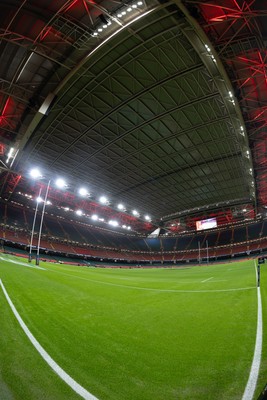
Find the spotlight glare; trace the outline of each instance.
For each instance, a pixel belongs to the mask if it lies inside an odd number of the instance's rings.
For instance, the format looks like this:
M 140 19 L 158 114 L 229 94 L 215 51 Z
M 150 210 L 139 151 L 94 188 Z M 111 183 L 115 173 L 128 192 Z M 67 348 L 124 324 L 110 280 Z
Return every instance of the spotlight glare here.
M 124 208 L 125 208 L 123 204 L 119 203 L 121 204 L 118 204 L 117 208 L 120 210 L 124 210 Z
M 80 188 L 79 190 L 79 194 L 82 196 L 86 196 L 88 193 L 87 189 L 83 188 Z
M 35 168 L 30 171 L 30 176 L 35 179 L 40 178 L 42 176 L 39 170 L 40 169 Z
M 60 179 L 57 179 L 55 183 L 56 183 L 56 186 L 60 188 L 64 188 L 66 185 L 65 181 L 63 179 L 59 178 Z
M 36 202 L 39 203 L 43 201 L 43 200 L 39 195 L 36 199 Z
M 95 214 L 94 213 L 91 217 L 92 220 L 97 221 L 98 220 L 98 216 Z
M 139 214 L 137 210 L 133 210 L 132 213 L 134 216 L 138 216 Z
M 83 211 L 79 209 L 77 211 L 76 209 L 76 214 L 80 216 L 84 213 L 81 212 Z
M 115 227 L 118 226 L 118 222 L 115 220 L 110 220 L 108 223 L 113 226 Z
M 149 215 L 145 215 L 145 220 L 150 221 L 151 219 Z
M 101 196 L 99 199 L 100 203 L 105 204 L 108 202 L 107 198 L 105 196 Z

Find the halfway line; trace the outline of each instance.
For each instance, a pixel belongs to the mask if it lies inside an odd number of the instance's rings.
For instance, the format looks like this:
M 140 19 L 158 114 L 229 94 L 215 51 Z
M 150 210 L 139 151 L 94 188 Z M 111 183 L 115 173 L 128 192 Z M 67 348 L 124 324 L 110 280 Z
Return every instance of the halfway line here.
M 202 283 L 206 282 L 214 278 L 212 277 L 211 277 L 207 279 L 200 282 Z
M 56 363 L 44 349 L 37 340 L 32 334 L 22 319 L 17 311 L 6 290 L 0 278 L 0 284 L 4 294 L 9 304 L 11 309 L 24 332 L 31 342 L 35 348 L 47 363 L 62 380 L 68 385 L 79 395 L 86 400 L 99 400 L 95 396 L 90 393 L 83 387 L 72 378 Z

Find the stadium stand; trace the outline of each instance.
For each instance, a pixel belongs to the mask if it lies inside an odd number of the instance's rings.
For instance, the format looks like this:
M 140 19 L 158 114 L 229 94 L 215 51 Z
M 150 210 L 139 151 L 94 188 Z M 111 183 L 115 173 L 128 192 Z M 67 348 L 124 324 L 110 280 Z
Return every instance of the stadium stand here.
M 148 238 L 134 234 L 123 234 L 119 232 L 98 228 L 94 225 L 82 223 L 77 220 L 68 221 L 61 215 L 57 216 L 46 214 L 44 219 L 43 232 L 40 248 L 47 255 L 52 254 L 71 255 L 75 257 L 90 259 L 133 262 L 150 264 L 157 263 L 161 265 L 165 263 L 178 263 L 192 261 L 198 262 L 199 258 L 204 262 L 207 258 L 207 244 L 209 260 L 227 257 L 236 257 L 242 255 L 249 255 L 253 252 L 262 252 L 267 246 L 267 221 L 259 221 L 241 224 L 203 232 L 194 232 L 171 236 L 164 235 L 157 238 Z M 0 238 L 8 245 L 12 244 L 22 246 L 25 250 L 29 247 L 32 221 L 34 213 L 30 207 L 26 208 L 19 205 L 0 203 L 0 210 L 3 215 L 0 226 Z M 37 228 L 35 230 L 33 246 L 37 245 Z

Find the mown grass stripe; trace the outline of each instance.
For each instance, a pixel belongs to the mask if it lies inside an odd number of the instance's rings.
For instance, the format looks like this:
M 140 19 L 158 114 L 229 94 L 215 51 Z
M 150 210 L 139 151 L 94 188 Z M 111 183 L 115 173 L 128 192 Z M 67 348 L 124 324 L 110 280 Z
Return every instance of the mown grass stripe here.
M 166 289 L 161 289 L 144 287 L 128 285 L 117 284 L 109 282 L 101 281 L 99 280 L 82 277 L 72 274 L 65 273 L 61 271 L 55 270 L 47 270 L 48 271 L 56 273 L 57 273 L 71 277 L 87 281 L 94 283 L 97 283 L 105 285 L 125 288 L 130 289 L 138 290 L 151 291 L 160 292 L 183 293 L 206 293 L 227 292 L 239 291 L 255 289 L 255 286 L 243 287 L 239 288 L 219 289 L 194 290 Z

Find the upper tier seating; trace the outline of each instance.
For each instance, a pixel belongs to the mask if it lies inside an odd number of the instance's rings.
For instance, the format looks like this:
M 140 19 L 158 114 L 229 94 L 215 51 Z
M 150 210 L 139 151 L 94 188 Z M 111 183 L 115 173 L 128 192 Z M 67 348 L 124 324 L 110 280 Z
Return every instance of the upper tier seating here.
M 195 232 L 189 233 L 175 237 L 165 236 L 153 239 L 135 235 L 130 232 L 123 233 L 97 227 L 90 224 L 86 224 L 80 220 L 69 220 L 62 217 L 51 216 L 47 210 L 44 219 L 40 248 L 53 252 L 60 252 L 83 257 L 92 257 L 100 259 L 107 259 L 155 262 L 175 262 L 195 259 L 199 259 L 199 246 L 201 259 L 206 259 L 206 248 L 208 244 L 209 258 L 224 256 L 234 256 L 240 254 L 246 254 L 264 249 L 267 244 L 267 221 L 258 222 L 244 226 L 233 226 L 219 230 Z M 34 215 L 34 210 L 30 208 L 24 208 L 18 205 L 2 203 L 0 205 L 1 219 L 0 238 L 11 242 L 29 246 L 32 222 Z M 37 234 L 39 229 L 40 209 L 37 216 L 33 245 L 37 245 Z

